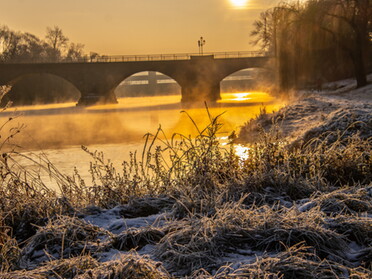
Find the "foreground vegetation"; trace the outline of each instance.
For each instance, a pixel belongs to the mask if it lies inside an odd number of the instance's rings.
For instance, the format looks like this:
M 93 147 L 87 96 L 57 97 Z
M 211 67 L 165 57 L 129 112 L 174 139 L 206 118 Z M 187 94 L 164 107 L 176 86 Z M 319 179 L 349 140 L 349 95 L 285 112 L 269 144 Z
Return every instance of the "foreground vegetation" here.
M 178 277 L 201 278 L 371 278 L 372 272 L 372 158 L 371 137 L 362 136 L 356 129 L 353 133 L 338 131 L 317 135 L 300 144 L 289 145 L 282 138 L 276 125 L 267 131 L 261 130 L 259 136 L 249 149 L 247 159 L 243 160 L 235 155 L 233 145 L 221 146 L 219 142 L 219 116 L 213 118 L 207 111 L 211 124 L 201 129 L 194 123 L 199 133 L 195 138 L 177 134 L 168 139 L 160 128 L 155 135 L 147 135 L 142 154 L 132 154 L 130 162 L 123 162 L 123 170 L 118 172 L 102 154 L 84 149 L 92 155 L 91 173 L 93 182 L 88 184 L 80 178 L 77 172 L 72 178 L 62 174 L 44 158 L 40 158 L 39 167 L 47 170 L 60 187 L 58 193 L 50 189 L 35 173 L 22 169 L 13 158 L 16 151 L 2 153 L 0 164 L 0 248 L 1 278 L 171 278 Z M 19 129 L 11 129 L 5 141 L 10 142 Z M 3 135 L 10 123 L 10 119 L 2 129 Z

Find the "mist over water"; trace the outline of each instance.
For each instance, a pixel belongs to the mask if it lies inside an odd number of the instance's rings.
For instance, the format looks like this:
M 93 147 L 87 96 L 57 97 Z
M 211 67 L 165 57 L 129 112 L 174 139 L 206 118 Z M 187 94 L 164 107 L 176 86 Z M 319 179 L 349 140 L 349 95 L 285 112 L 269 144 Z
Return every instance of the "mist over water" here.
M 89 108 L 76 107 L 75 103 L 70 103 L 12 108 L 19 116 L 14 121 L 25 126 L 15 138 L 13 142 L 20 146 L 17 150 L 27 155 L 45 153 L 50 161 L 64 174 L 71 175 L 75 166 L 84 179 L 89 183 L 89 163 L 93 159 L 81 149 L 81 145 L 87 146 L 92 151 L 102 151 L 109 160 L 119 169 L 123 161 L 129 159 L 129 152 L 142 151 L 144 140 L 143 136 L 147 133 L 155 134 L 160 124 L 168 137 L 175 133 L 181 133 L 185 135 L 195 135 L 197 131 L 186 113 L 181 113 L 182 109 L 189 114 L 201 129 L 209 123 L 206 109 L 201 106 L 197 108 L 182 108 L 180 95 L 167 96 L 120 98 L 118 104 L 87 107 Z M 221 120 L 223 124 L 220 137 L 227 137 L 233 130 L 237 131 L 245 122 L 259 114 L 264 105 L 267 112 L 275 111 L 281 107 L 282 103 L 264 92 L 242 92 L 240 93 L 225 93 L 215 107 L 210 107 L 209 110 L 212 116 L 216 116 L 222 113 Z M 24 162 L 31 168 L 32 163 Z

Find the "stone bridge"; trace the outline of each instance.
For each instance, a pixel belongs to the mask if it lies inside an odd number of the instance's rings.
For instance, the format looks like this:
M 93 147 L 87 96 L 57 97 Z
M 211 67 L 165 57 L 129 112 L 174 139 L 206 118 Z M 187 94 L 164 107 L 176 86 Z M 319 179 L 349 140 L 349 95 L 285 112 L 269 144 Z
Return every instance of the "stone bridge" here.
M 80 91 L 81 95 L 78 105 L 90 105 L 98 103 L 117 103 L 114 93 L 115 88 L 124 80 L 134 74 L 144 71 L 154 71 L 162 73 L 172 78 L 180 85 L 182 94 L 182 102 L 186 103 L 198 101 L 215 101 L 220 99 L 220 82 L 226 77 L 233 73 L 246 68 L 264 67 L 270 58 L 260 52 L 241 52 L 237 53 L 230 53 L 207 55 L 186 55 L 181 57 L 174 55 L 148 56 L 126 56 L 104 57 L 104 59 L 76 61 L 72 62 L 67 61 L 55 63 L 0 63 L 0 85 L 13 85 L 25 75 L 34 74 L 50 74 L 63 78 L 72 84 Z

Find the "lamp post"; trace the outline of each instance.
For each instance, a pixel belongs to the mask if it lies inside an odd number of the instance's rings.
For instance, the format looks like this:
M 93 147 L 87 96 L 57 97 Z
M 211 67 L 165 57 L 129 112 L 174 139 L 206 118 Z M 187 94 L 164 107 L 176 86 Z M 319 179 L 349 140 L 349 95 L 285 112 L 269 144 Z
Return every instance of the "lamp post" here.
M 201 55 L 203 55 L 203 46 L 204 46 L 206 42 L 203 38 L 204 37 L 200 37 L 199 41 L 198 39 L 199 53 Z

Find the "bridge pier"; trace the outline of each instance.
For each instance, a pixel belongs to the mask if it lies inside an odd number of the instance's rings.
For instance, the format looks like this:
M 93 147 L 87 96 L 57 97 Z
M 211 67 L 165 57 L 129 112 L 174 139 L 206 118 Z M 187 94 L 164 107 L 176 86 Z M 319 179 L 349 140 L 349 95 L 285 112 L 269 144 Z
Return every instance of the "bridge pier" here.
M 220 82 L 214 82 L 202 81 L 202 82 L 194 84 L 191 83 L 187 85 L 182 86 L 181 90 L 182 92 L 182 97 L 181 102 L 183 103 L 204 102 L 204 101 L 209 102 L 215 102 L 221 99 L 220 92 Z
M 189 68 L 185 70 L 184 74 L 180 83 L 182 92 L 182 103 L 205 102 L 203 101 L 211 102 L 215 102 L 220 99 L 220 79 L 218 78 L 217 71 L 215 64 L 214 55 L 209 55 L 205 56 L 191 56 Z

